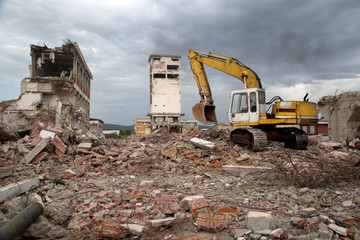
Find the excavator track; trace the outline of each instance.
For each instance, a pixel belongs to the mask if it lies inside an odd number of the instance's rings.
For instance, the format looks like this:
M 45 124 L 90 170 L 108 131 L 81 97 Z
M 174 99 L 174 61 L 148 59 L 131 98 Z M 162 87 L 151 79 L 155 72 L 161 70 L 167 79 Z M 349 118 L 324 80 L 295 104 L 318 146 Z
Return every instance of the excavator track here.
M 249 150 L 254 151 L 261 151 L 265 149 L 268 143 L 266 133 L 263 131 L 259 129 L 253 128 L 235 128 L 231 133 L 231 134 L 230 138 L 232 142 L 246 146 Z
M 308 137 L 307 133 L 302 130 L 301 130 L 297 128 L 291 127 L 289 128 L 280 128 L 264 129 L 264 132 L 266 132 L 267 138 L 270 140 L 283 142 L 285 143 L 285 147 L 294 149 L 303 150 L 307 148 L 308 142 Z

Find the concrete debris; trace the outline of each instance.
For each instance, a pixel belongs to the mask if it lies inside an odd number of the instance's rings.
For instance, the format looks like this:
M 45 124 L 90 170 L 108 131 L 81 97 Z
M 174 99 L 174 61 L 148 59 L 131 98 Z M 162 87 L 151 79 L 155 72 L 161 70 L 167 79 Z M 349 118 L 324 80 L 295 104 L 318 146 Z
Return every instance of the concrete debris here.
M 14 183 L 10 184 L 1 188 L 0 189 L 0 203 L 6 200 L 6 199 L 10 199 L 15 196 L 23 193 L 28 191 L 30 188 L 34 186 L 37 187 L 40 185 L 40 181 L 39 178 L 33 178 L 31 179 L 24 180 Z
M 45 147 L 49 144 L 50 138 L 44 138 L 46 139 L 42 139 L 40 143 L 38 143 L 36 147 L 31 150 L 23 159 L 20 163 L 24 163 L 27 164 L 31 162 Z
M 337 239 L 342 238 L 359 239 L 360 233 L 360 190 L 359 186 L 360 172 L 356 163 L 360 161 L 359 150 L 343 145 L 333 145 L 326 137 L 310 136 L 309 150 L 286 149 L 279 143 L 271 142 L 265 151 L 255 153 L 232 143 L 228 138 L 228 130 L 193 131 L 183 134 L 160 130 L 145 137 L 133 135 L 125 139 L 101 138 L 83 131 L 35 125 L 26 137 L 0 143 L 0 171 L 1 177 L 0 202 L 0 226 L 11 220 L 27 202 L 42 201 L 45 207 L 43 214 L 19 237 L 28 238 L 75 239 L 79 236 L 90 239 L 243 239 Z M 217 149 L 210 149 L 205 142 L 211 142 Z M 191 140 L 198 139 L 196 144 Z
M 332 96 L 325 96 L 320 99 L 318 103 L 318 106 L 322 114 L 328 122 L 329 130 L 329 135 L 333 141 L 337 141 L 341 142 L 350 140 L 360 137 L 360 91 L 356 91 L 352 92 L 345 92 L 338 95 Z
M 0 139 L 11 140 L 18 139 L 29 133 L 33 127 L 38 124 L 52 128 L 73 129 L 80 129 L 85 130 L 89 129 L 90 121 L 89 113 L 90 103 L 90 82 L 92 75 L 81 52 L 79 47 L 76 42 L 70 42 L 60 47 L 52 48 L 30 45 L 31 55 L 30 76 L 23 79 L 21 83 L 21 94 L 18 99 L 11 100 L 0 102 Z M 43 132 L 39 135 L 44 138 L 49 136 L 54 137 L 53 133 Z

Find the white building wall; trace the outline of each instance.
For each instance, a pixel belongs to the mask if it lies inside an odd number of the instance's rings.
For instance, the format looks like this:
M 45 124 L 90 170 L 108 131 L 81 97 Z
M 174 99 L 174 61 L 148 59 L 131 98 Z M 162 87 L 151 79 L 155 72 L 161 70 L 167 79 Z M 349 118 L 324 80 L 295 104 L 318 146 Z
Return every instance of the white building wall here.
M 151 55 L 149 59 L 150 67 L 150 112 L 153 114 L 161 113 L 172 114 L 181 114 L 181 91 L 180 68 L 180 56 Z

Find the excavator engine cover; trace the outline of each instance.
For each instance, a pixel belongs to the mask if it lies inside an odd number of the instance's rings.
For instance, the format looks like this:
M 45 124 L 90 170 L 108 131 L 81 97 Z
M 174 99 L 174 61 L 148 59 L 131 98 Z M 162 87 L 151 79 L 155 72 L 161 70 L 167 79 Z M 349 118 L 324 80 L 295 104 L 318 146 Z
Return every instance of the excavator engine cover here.
M 195 104 L 192 109 L 193 117 L 194 115 L 195 119 L 204 124 L 210 124 L 217 123 L 217 120 L 215 110 L 215 105 L 211 105 L 204 103 L 200 102 L 200 103 Z

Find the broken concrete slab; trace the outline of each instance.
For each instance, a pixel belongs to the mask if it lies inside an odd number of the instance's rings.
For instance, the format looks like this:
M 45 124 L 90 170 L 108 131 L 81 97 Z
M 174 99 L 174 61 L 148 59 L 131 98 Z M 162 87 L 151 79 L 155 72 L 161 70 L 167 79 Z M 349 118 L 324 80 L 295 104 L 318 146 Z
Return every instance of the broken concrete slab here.
M 232 175 L 236 177 L 243 177 L 250 174 L 258 173 L 264 171 L 268 171 L 272 169 L 268 167 L 252 166 L 246 166 L 228 165 L 223 165 L 222 168 L 227 172 Z
M 214 150 L 215 148 L 215 143 L 208 141 L 198 138 L 194 137 L 195 138 L 191 138 L 190 141 L 192 144 L 198 147 L 209 150 Z
M 149 220 L 150 225 L 153 227 L 165 226 L 170 224 L 171 223 L 176 219 L 172 217 L 169 218 L 161 219 L 159 219 Z
M 15 183 L 9 185 L 4 187 L 0 188 L 0 203 L 4 201 L 9 198 L 11 198 L 15 196 L 23 193 L 29 191 L 32 186 L 38 187 L 40 185 L 40 181 L 38 177 L 30 179 L 25 180 Z
M 14 166 L 10 166 L 6 167 L 0 167 L 0 178 L 3 178 L 11 175 L 13 170 L 16 167 Z
M 87 150 L 91 149 L 92 145 L 92 143 L 90 142 L 82 142 L 84 143 L 80 143 L 78 146 L 79 149 L 85 149 Z
M 266 230 L 271 229 L 272 222 L 272 218 L 271 214 L 262 212 L 249 212 L 246 216 L 246 227 L 249 229 L 253 231 L 262 230 Z
M 146 229 L 146 226 L 141 225 L 137 224 L 122 224 L 119 226 L 123 229 L 128 230 L 133 234 L 137 236 L 141 236 Z
M 18 144 L 16 148 L 19 153 L 25 155 L 29 153 L 30 152 L 30 148 L 29 150 L 24 144 Z
M 46 139 L 42 139 L 40 143 L 27 154 L 20 162 L 20 163 L 24 163 L 27 164 L 31 162 L 48 144 L 50 142 L 50 138 L 44 138 Z
M 328 227 L 329 228 L 338 234 L 346 237 L 347 236 L 347 232 L 346 230 L 348 229 L 339 226 L 335 224 L 329 224 Z
M 49 138 L 53 139 L 55 137 L 56 133 L 51 131 L 45 130 L 44 129 L 40 131 L 39 136 L 44 139 L 45 138 Z

